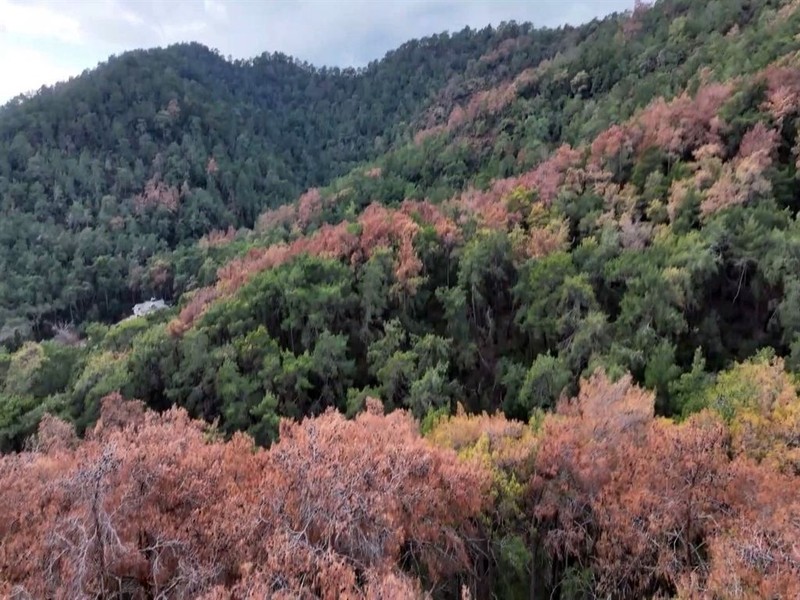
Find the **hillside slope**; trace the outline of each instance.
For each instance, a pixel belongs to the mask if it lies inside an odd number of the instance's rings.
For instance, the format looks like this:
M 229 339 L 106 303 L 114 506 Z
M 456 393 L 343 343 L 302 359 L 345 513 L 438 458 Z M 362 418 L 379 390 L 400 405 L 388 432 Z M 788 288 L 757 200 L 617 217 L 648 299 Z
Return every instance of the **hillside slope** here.
M 572 44 L 575 30 L 543 31 L 511 24 L 496 29 L 470 30 L 409 42 L 363 70 L 317 69 L 279 54 L 231 63 L 198 44 L 126 53 L 75 79 L 0 108 L 0 154 L 8 159 L 0 163 L 0 217 L 0 266 L 7 275 L 0 288 L 0 340 L 16 333 L 45 335 L 56 320 L 117 319 L 136 300 L 154 293 L 173 296 L 160 278 L 136 276 L 155 254 L 191 243 L 212 230 L 252 226 L 260 211 L 291 201 L 309 186 L 326 183 L 410 136 L 411 124 L 446 82 L 469 76 L 471 85 L 489 86 L 500 76 L 552 57 Z M 480 68 L 482 55 L 493 53 L 511 39 L 515 42 L 514 64 L 492 73 Z
M 470 184 L 485 188 L 492 179 L 525 172 L 546 158 L 563 140 L 575 144 L 590 138 L 660 95 L 670 97 L 700 83 L 703 67 L 712 68 L 718 79 L 763 68 L 792 43 L 791 36 L 771 29 L 789 30 L 792 23 L 770 17 L 781 4 L 778 0 L 697 3 L 673 0 L 630 17 L 616 15 L 575 28 L 544 30 L 513 24 L 411 41 L 361 71 L 315 68 L 278 54 L 232 63 L 197 44 L 124 54 L 77 78 L 31 98 L 13 101 L 0 111 L 0 196 L 0 266 L 7 275 L 0 284 L 0 339 L 9 341 L 49 337 L 58 322 L 113 321 L 128 313 L 133 303 L 156 294 L 173 301 L 186 287 L 172 278 L 176 265 L 196 240 L 215 230 L 252 226 L 262 210 L 290 202 L 311 186 L 322 186 L 367 160 L 380 160 L 387 182 L 372 199 L 391 201 L 412 198 L 445 199 Z M 423 149 L 407 142 L 430 139 Z M 169 255 L 177 248 L 184 249 L 177 258 Z

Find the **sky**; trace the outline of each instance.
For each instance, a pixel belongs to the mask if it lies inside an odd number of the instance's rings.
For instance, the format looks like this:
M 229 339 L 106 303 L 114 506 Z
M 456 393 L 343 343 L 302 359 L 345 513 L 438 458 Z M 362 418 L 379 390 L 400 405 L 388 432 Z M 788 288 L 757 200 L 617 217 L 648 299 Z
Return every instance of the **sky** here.
M 250 58 L 267 51 L 280 51 L 320 66 L 363 66 L 406 41 L 444 31 L 456 32 L 467 26 L 477 28 L 512 20 L 553 27 L 566 23 L 576 24 L 634 6 L 632 0 L 0 0 L 0 104 L 17 95 L 75 76 L 113 55 L 137 48 L 147 48 L 194 40 L 235 58 Z

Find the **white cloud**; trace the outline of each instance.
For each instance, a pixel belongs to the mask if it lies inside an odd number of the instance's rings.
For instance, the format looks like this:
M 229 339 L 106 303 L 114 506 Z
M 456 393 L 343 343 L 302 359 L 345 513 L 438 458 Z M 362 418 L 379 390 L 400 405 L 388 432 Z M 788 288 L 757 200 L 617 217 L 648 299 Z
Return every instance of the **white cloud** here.
M 207 23 L 199 21 L 194 21 L 186 23 L 177 23 L 162 25 L 155 25 L 154 30 L 160 35 L 163 44 L 167 44 L 185 41 L 190 41 L 194 39 L 200 34 L 207 30 L 208 26 Z
M 207 14 L 215 19 L 223 21 L 226 20 L 228 15 L 226 5 L 220 0 L 204 0 L 204 9 Z
M 1 43 L 0 48 L 0 62 L 3 66 L 3 75 L 0 79 L 0 104 L 20 94 L 36 91 L 44 85 L 51 85 L 59 81 L 63 81 L 76 74 L 76 65 L 60 63 L 46 53 L 20 45 Z
M 241 0 L 0 0 L 0 103 L 21 92 L 32 90 L 92 67 L 109 56 L 130 49 L 169 45 L 178 42 L 196 41 L 237 58 L 250 58 L 267 51 L 279 51 L 321 66 L 362 66 L 409 40 L 444 31 L 458 32 L 466 25 L 479 28 L 509 20 L 532 21 L 538 26 L 555 26 L 565 22 L 576 23 L 617 10 L 631 9 L 632 0 L 345 0 L 288 0 L 269 2 Z
M 140 16 L 133 12 L 125 9 L 121 9 L 117 14 L 118 18 L 123 21 L 129 25 L 134 26 L 140 26 L 145 24 L 144 19 Z
M 36 4 L 19 4 L 13 3 L 8 0 L 0 0 L 0 32 L 17 36 L 53 39 L 69 43 L 82 43 L 85 39 L 80 22 L 74 18 L 45 6 Z

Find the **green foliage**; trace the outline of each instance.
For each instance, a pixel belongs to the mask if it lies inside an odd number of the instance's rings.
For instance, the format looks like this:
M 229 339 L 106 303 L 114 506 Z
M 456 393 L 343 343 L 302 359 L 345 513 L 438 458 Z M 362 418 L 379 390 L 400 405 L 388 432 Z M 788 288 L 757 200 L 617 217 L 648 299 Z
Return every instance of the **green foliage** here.
M 644 384 L 649 388 L 656 390 L 661 403 L 666 403 L 668 396 L 668 390 L 671 383 L 681 374 L 681 370 L 675 362 L 675 345 L 666 340 L 661 340 L 647 357 L 644 372 Z
M 449 417 L 451 411 L 449 405 L 435 409 L 431 408 L 420 421 L 420 431 L 423 436 L 427 435 L 441 423 Z
M 196 240 L 213 230 L 253 226 L 261 211 L 289 202 L 309 187 L 323 185 L 396 147 L 401 153 L 386 163 L 386 177 L 362 177 L 351 190 L 353 213 L 375 198 L 398 203 L 419 187 L 443 198 L 466 184 L 477 165 L 468 145 L 432 140 L 421 153 L 406 141 L 430 115 L 453 109 L 453 98 L 472 93 L 476 82 L 488 89 L 571 46 L 574 36 L 567 30 L 540 30 L 512 23 L 497 28 L 469 29 L 413 40 L 362 69 L 319 68 L 278 53 L 233 62 L 196 43 L 128 52 L 71 81 L 10 102 L 0 112 L 0 154 L 7 158 L 0 167 L 0 259 L 6 277 L 0 288 L 0 341 L 50 334 L 49 320 L 115 320 L 129 311 L 133 299 L 157 295 L 172 298 L 206 279 L 225 250 L 191 247 Z M 515 42 L 514 58 L 497 70 L 479 58 L 497 51 Z M 446 86 L 454 96 L 440 94 Z
M 560 396 L 572 379 L 572 375 L 561 359 L 548 353 L 538 355 L 526 373 L 516 400 L 513 404 L 507 402 L 504 406 L 504 411 L 507 415 L 527 420 L 535 410 L 553 407 Z
M 527 596 L 526 585 L 531 562 L 531 554 L 521 535 L 509 534 L 496 541 L 495 547 L 498 554 L 497 559 L 498 578 L 497 589 L 498 597 L 513 598 L 522 598 Z
M 80 432 L 96 420 L 100 412 L 100 402 L 104 396 L 123 390 L 128 381 L 128 375 L 125 362 L 125 356 L 117 353 L 105 351 L 90 355 L 83 364 L 79 365 L 78 374 L 71 387 L 70 396 L 70 411 Z
M 72 82 L 6 106 L 0 119 L 0 289 L 0 451 L 20 450 L 46 410 L 75 421 L 80 432 L 97 419 L 102 397 L 117 390 L 160 411 L 175 405 L 216 424 L 215 436 L 247 431 L 262 446 L 276 442 L 281 418 L 299 419 L 334 408 L 355 418 L 371 396 L 381 399 L 385 410 L 408 409 L 431 438 L 455 423 L 458 452 L 491 465 L 493 513 L 483 515 L 496 597 L 529 597 L 531 576 L 543 565 L 553 573 L 541 583 L 563 598 L 590 598 L 598 584 L 589 564 L 543 562 L 541 541 L 524 512 L 530 491 L 518 474 L 528 468 L 545 413 L 600 367 L 613 382 L 626 375 L 655 392 L 659 415 L 686 417 L 706 409 L 719 413 L 744 444 L 757 439 L 756 458 L 776 454 L 767 442 L 776 430 L 792 440 L 794 412 L 772 405 L 796 401 L 794 373 L 800 372 L 800 185 L 797 175 L 800 107 L 790 106 L 782 121 L 768 111 L 769 76 L 754 73 L 779 59 L 790 66 L 799 47 L 800 10 L 776 20 L 774 0 L 743 2 L 662 0 L 631 22 L 615 15 L 581 27 L 541 30 L 515 23 L 412 41 L 362 70 L 318 69 L 278 54 L 232 63 L 195 44 L 125 54 Z M 695 111 L 669 113 L 712 81 L 728 81 L 732 93 L 703 123 L 691 124 Z M 757 160 L 738 157 L 743 140 L 757 123 L 777 141 Z M 598 158 L 592 141 L 613 123 L 622 131 L 638 113 L 628 141 Z M 135 301 L 156 295 L 179 307 L 147 318 L 124 319 Z M 258 214 L 290 201 L 312 185 L 320 189 L 258 221 Z M 498 420 L 490 434 L 477 435 L 470 419 Z M 553 150 L 567 141 L 576 149 L 567 166 Z M 362 219 L 365 208 L 375 201 L 386 218 Z M 740 180 L 759 189 L 738 199 Z M 65 321 L 76 335 L 58 340 Z
M 5 452 L 19 449 L 23 441 L 35 432 L 42 415 L 46 412 L 57 413 L 60 406 L 53 400 L 45 404 L 33 396 L 10 395 L 4 392 L 0 394 L 0 451 Z
M 736 364 L 712 378 L 702 373 L 702 359 L 698 361 L 699 353 L 695 356 L 696 362 L 691 372 L 682 376 L 680 387 L 675 390 L 683 394 L 683 413 L 687 415 L 708 408 L 718 412 L 727 422 L 733 420 L 740 412 L 777 401 L 785 386 L 783 381 L 776 381 L 774 374 L 769 371 L 776 363 L 774 350 L 766 347 L 746 361 Z M 780 361 L 780 371 L 784 362 Z
M 705 371 L 706 363 L 700 348 L 695 351 L 690 371 L 683 373 L 680 377 L 669 384 L 671 403 L 670 408 L 672 413 L 687 415 L 697 411 L 702 408 L 703 398 L 708 388 L 713 382 L 713 377 Z
M 34 379 L 44 362 L 44 350 L 41 345 L 28 342 L 8 359 L 6 359 L 7 365 L 3 391 L 10 395 L 31 394 L 34 383 Z
M 531 345 L 537 349 L 549 348 L 557 341 L 559 332 L 560 308 L 565 308 L 564 303 L 569 301 L 569 291 L 564 288 L 564 283 L 576 273 L 570 254 L 563 252 L 552 254 L 540 260 L 531 261 L 530 267 L 522 276 L 514 291 L 519 305 L 526 307 L 524 312 L 520 310 L 517 320 L 522 330 L 528 332 Z M 587 291 L 591 294 L 591 287 Z

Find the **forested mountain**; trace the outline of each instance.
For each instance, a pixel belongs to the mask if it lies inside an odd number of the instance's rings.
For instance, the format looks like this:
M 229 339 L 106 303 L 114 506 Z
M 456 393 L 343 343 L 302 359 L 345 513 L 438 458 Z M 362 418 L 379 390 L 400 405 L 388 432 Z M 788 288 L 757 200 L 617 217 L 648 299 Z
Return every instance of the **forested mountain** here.
M 410 42 L 360 72 L 317 69 L 278 55 L 233 64 L 197 45 L 127 54 L 52 90 L 10 104 L 0 111 L 2 222 L 0 304 L 5 349 L 0 349 L 0 451 L 0 502 L 15 509 L 0 517 L 0 592 L 46 597 L 226 597 L 656 598 L 796 598 L 800 592 L 800 220 L 800 4 L 795 0 L 664 0 L 578 27 L 547 30 L 513 24 Z M 174 308 L 121 322 L 136 299 L 164 295 Z
M 137 299 L 156 292 L 173 296 L 158 275 L 146 278 L 141 272 L 157 254 L 195 240 L 215 229 L 251 227 L 261 210 L 290 202 L 309 186 L 326 183 L 411 135 L 411 123 L 447 83 L 455 94 L 491 84 L 569 48 L 585 33 L 574 30 L 542 31 L 510 23 L 499 28 L 440 35 L 409 43 L 362 70 L 318 69 L 279 54 L 232 62 L 197 44 L 126 53 L 73 80 L 42 91 L 30 99 L 14 100 L 0 111 L 0 169 L 2 268 L 7 275 L 0 289 L 0 337 L 48 333 L 55 320 L 116 319 Z M 512 41 L 516 59 L 501 69 L 488 69 L 482 58 Z
M 515 23 L 412 41 L 362 70 L 318 69 L 278 54 L 233 63 L 197 44 L 124 54 L 71 81 L 11 102 L 0 111 L 0 236 L 0 266 L 6 276 L 0 284 L 0 340 L 48 337 L 56 322 L 115 321 L 136 301 L 155 294 L 174 299 L 185 289 L 168 280 L 171 250 L 188 246 L 211 231 L 252 226 L 262 210 L 291 202 L 309 187 L 327 184 L 364 161 L 379 158 L 391 149 L 392 176 L 376 198 L 383 201 L 414 197 L 447 198 L 470 183 L 484 188 L 491 179 L 523 172 L 544 159 L 562 140 L 573 144 L 591 137 L 661 95 L 670 97 L 697 83 L 704 65 L 717 64 L 716 77 L 728 77 L 762 68 L 793 43 L 791 37 L 770 36 L 760 18 L 760 5 L 739 0 L 706 3 L 672 2 L 654 11 L 643 11 L 623 32 L 622 17 L 614 16 L 576 28 L 541 30 Z M 409 140 L 461 129 L 457 143 L 447 144 L 442 134 L 423 151 Z M 734 44 L 726 35 L 734 28 L 745 28 Z

